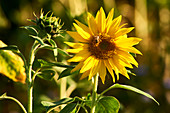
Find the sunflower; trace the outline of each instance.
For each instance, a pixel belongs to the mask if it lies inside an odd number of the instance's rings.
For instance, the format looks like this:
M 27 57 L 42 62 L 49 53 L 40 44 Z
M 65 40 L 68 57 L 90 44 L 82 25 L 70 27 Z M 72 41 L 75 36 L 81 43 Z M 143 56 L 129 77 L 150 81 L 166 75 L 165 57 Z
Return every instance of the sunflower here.
M 66 32 L 73 38 L 78 41 L 80 41 L 78 43 L 68 42 L 64 42 L 71 47 L 71 49 L 67 49 L 67 52 L 73 53 L 77 54 L 72 58 L 67 61 L 70 62 L 79 62 L 79 64 L 71 71 L 73 72 L 80 69 L 80 73 L 83 73 L 80 79 L 87 78 L 88 76 L 89 80 L 95 75 L 98 73 L 104 85 L 107 70 L 113 78 L 113 82 L 115 82 L 115 78 L 114 73 L 115 72 L 118 81 L 119 79 L 119 74 L 123 75 L 129 79 L 130 79 L 126 69 L 126 67 L 131 68 L 133 68 L 132 64 L 138 67 L 138 64 L 134 58 L 130 53 L 141 54 L 143 54 L 134 47 L 134 45 L 138 44 L 141 40 L 140 38 L 132 37 L 127 38 L 127 33 L 128 33 L 134 29 L 134 27 L 124 28 L 122 27 L 126 25 L 127 24 L 120 25 L 120 24 L 122 17 L 121 15 L 113 19 L 114 8 L 113 10 L 112 8 L 107 17 L 106 16 L 104 11 L 102 7 L 101 7 L 97 14 L 95 18 L 89 12 L 87 18 L 88 22 L 88 26 L 87 26 L 76 20 L 74 21 L 77 23 L 73 23 L 74 26 L 77 31 L 78 32 L 68 31 Z

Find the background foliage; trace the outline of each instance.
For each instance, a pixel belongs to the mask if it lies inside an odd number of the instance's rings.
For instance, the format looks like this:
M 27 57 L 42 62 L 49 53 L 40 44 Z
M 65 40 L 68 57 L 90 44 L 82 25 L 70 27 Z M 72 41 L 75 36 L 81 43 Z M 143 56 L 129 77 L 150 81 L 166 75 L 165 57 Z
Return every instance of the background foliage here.
M 105 10 L 107 14 L 111 8 L 115 7 L 115 17 L 120 14 L 123 15 L 123 22 L 129 23 L 128 26 L 135 26 L 135 30 L 128 35 L 132 36 L 136 36 L 141 38 L 144 40 L 137 47 L 143 54 L 143 56 L 138 55 L 137 59 L 139 63 L 139 68 L 133 70 L 137 76 L 130 75 L 131 79 L 129 80 L 120 75 L 120 81 L 116 81 L 119 83 L 128 84 L 134 86 L 147 92 L 154 96 L 156 100 L 161 104 L 158 106 L 151 100 L 137 94 L 118 89 L 111 91 L 107 92 L 106 95 L 113 95 L 121 102 L 121 106 L 120 113 L 168 113 L 170 110 L 170 31 L 170 2 L 167 0 L 59 0 L 0 0 L 0 39 L 8 45 L 17 45 L 26 58 L 27 58 L 29 52 L 33 41 L 28 35 L 26 31 L 19 27 L 33 24 L 25 20 L 28 19 L 34 19 L 32 12 L 36 12 L 36 15 L 40 14 L 40 9 L 43 8 L 44 12 L 52 11 L 56 16 L 61 18 L 64 23 L 63 29 L 72 30 L 72 24 L 75 18 L 84 23 L 86 23 L 86 11 L 90 11 L 93 15 L 102 6 Z M 45 108 L 41 104 L 41 100 L 59 100 L 59 81 L 57 80 L 58 76 L 56 74 L 53 80 L 49 81 L 38 78 L 36 80 L 34 90 L 34 112 L 39 113 L 45 112 Z M 15 97 L 19 100 L 26 106 L 27 98 L 26 86 L 20 83 L 16 83 L 4 76 L 0 74 L 0 95 L 6 92 L 11 96 Z M 76 89 L 72 92 L 71 97 L 78 96 L 85 96 L 91 90 L 91 86 L 87 79 L 79 81 L 79 75 L 74 75 L 70 77 L 74 80 L 69 82 L 78 82 Z M 18 105 L 16 103 L 6 100 L 2 100 L 4 101 L 0 101 L 0 113 L 18 113 L 22 112 Z M 45 50 L 43 50 L 38 52 L 36 59 L 40 58 L 45 59 L 49 61 L 55 61 L 52 54 L 53 53 Z M 99 93 L 105 89 L 113 84 L 110 75 L 105 78 L 107 82 L 104 86 L 99 80 Z M 61 48 L 66 48 L 66 45 L 61 41 L 68 40 L 74 40 L 67 35 L 64 35 L 65 39 L 60 38 L 58 45 Z M 64 62 L 60 54 L 57 59 Z

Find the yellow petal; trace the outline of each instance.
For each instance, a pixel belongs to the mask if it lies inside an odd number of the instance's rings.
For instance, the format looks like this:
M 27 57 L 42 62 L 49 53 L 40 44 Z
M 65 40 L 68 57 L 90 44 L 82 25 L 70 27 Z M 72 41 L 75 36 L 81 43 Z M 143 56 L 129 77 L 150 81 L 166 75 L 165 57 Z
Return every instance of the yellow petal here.
M 132 55 L 131 56 L 128 52 L 120 50 L 117 50 L 117 54 L 119 55 L 128 61 L 133 64 L 137 67 L 138 67 L 138 64 Z
M 90 56 L 84 61 L 83 66 L 80 71 L 80 73 L 83 73 L 88 70 L 92 67 L 93 67 L 95 58 L 92 56 Z
M 83 62 L 80 62 L 76 67 L 71 70 L 71 73 L 78 70 L 83 66 Z
M 101 62 L 100 64 L 100 60 L 96 59 L 94 59 L 93 65 L 90 72 L 88 80 L 89 80 L 95 75 L 96 75 L 99 70 L 99 69 Z
M 109 60 L 104 60 L 104 63 L 107 68 L 107 69 L 111 75 L 113 79 L 113 82 L 115 82 L 115 79 L 113 71 L 111 66 L 109 62 L 107 61 Z
M 113 61 L 112 58 L 109 58 L 109 59 L 105 61 L 108 65 L 109 63 L 112 68 L 112 70 L 113 68 L 115 72 L 117 77 L 117 80 L 119 80 L 119 71 L 117 67 L 115 66 Z
M 107 27 L 106 33 L 108 33 L 108 35 L 113 36 L 115 35 L 115 32 L 117 32 L 119 26 L 122 18 L 121 14 L 120 16 L 114 19 L 110 25 L 110 26 Z
M 140 51 L 133 47 L 119 47 L 119 49 L 125 51 L 138 54 L 142 55 L 142 53 Z
M 83 42 L 87 42 L 87 39 L 85 39 L 79 34 L 77 32 L 67 31 L 68 34 L 73 38 L 78 41 Z
M 123 75 L 129 79 L 130 79 L 128 73 L 127 75 L 127 70 L 126 69 L 118 57 L 115 55 L 112 60 L 113 60 L 113 61 L 115 65 L 118 69 L 122 75 Z
M 109 61 L 112 67 L 116 66 L 116 67 L 122 75 L 123 75 L 129 79 L 129 75 L 128 75 L 126 70 L 124 66 L 120 64 L 120 63 L 119 59 L 112 57 L 114 58 L 110 58 Z
M 107 17 L 106 22 L 106 27 L 110 24 L 111 24 L 114 13 L 114 8 L 112 8 Z
M 126 23 L 125 23 L 121 25 L 117 28 L 120 29 L 124 26 L 128 24 Z
M 73 48 L 81 48 L 86 45 L 87 47 L 87 44 L 79 43 L 66 42 L 63 42 Z
M 87 77 L 88 75 L 89 77 L 90 70 L 89 70 L 85 72 L 81 75 L 80 81 L 81 80 Z
M 124 28 L 120 29 L 115 33 L 115 37 L 118 37 L 124 35 L 128 33 L 134 29 L 134 27 L 129 27 L 131 28 Z
M 99 32 L 102 33 L 104 32 L 106 25 L 106 16 L 104 11 L 102 7 L 101 6 L 100 11 L 96 17 L 96 21 L 98 28 Z
M 104 61 L 101 61 L 101 64 L 99 70 L 99 75 L 101 79 L 103 84 L 104 84 L 105 80 L 106 72 L 106 66 L 104 65 Z
M 67 49 L 66 51 L 70 53 L 78 53 L 83 50 L 83 48 L 79 48 L 77 49 Z
M 133 68 L 129 61 L 126 60 L 126 58 L 122 57 L 119 55 L 116 56 L 120 59 L 119 63 L 120 61 L 120 64 L 124 66 L 124 67 Z
M 129 38 L 125 38 L 120 36 L 120 38 L 119 38 L 114 42 L 120 47 L 124 47 L 129 46 L 127 47 L 131 46 L 136 45 L 143 39 L 139 38 L 131 37 Z
M 91 34 L 91 33 L 88 27 L 77 20 L 75 20 L 78 25 L 86 32 L 90 34 Z
M 89 38 L 92 36 L 87 32 L 82 29 L 82 28 L 77 25 L 78 24 L 73 23 L 73 24 L 76 29 L 79 35 L 80 34 L 84 39 L 89 40 Z
M 91 53 L 86 50 L 82 50 L 82 51 L 78 53 L 72 58 L 67 61 L 69 62 L 78 62 L 83 61 L 91 55 Z
M 93 34 L 93 35 L 97 36 L 99 32 L 97 26 L 96 22 L 93 16 L 89 13 L 87 14 L 89 15 L 88 24 L 90 29 Z

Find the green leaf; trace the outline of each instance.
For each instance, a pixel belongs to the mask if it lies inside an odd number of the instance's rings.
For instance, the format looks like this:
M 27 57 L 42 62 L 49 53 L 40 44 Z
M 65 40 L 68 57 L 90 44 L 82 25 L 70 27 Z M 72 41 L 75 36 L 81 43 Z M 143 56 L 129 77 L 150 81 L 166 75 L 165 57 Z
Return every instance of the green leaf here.
M 71 73 L 71 70 L 73 69 L 68 68 L 66 69 L 63 71 L 61 71 L 63 72 L 59 75 L 58 80 L 64 77 L 69 76 L 74 74 L 78 74 L 80 72 L 76 71 Z
M 16 82 L 18 82 L 25 83 L 26 77 L 25 69 L 24 66 L 24 62 L 21 57 L 16 54 L 12 52 L 13 51 L 19 51 L 16 46 L 10 46 L 10 47 L 5 44 L 0 40 L 0 47 L 2 47 L 2 49 L 0 49 L 0 72 L 1 74 L 6 76 Z M 10 50 L 11 50 L 12 50 L 11 52 Z
M 24 29 L 28 30 L 29 33 L 33 35 L 38 35 L 38 31 L 37 30 L 36 31 L 37 27 L 38 26 L 32 25 L 28 26 L 24 26 L 20 28 L 26 28 Z
M 151 99 L 157 103 L 159 106 L 159 103 L 149 94 L 145 92 L 134 87 L 127 85 L 115 84 L 111 86 L 100 94 L 102 95 L 111 89 L 118 88 L 129 90 L 140 94 L 145 96 Z
M 72 111 L 76 108 L 77 104 L 78 103 L 69 103 L 71 104 L 67 104 L 59 113 L 72 113 Z
M 86 106 L 89 106 L 87 107 L 91 108 L 92 101 L 90 100 L 85 100 L 84 102 Z
M 108 96 L 104 96 L 106 97 L 101 97 L 97 102 L 96 106 L 95 113 L 118 113 L 120 106 L 120 104 L 118 100 L 114 97 Z
M 50 69 L 44 69 L 46 70 L 42 70 L 38 75 L 38 77 L 39 77 L 46 80 L 52 80 L 52 79 L 54 76 L 56 72 L 54 70 Z
M 44 43 L 42 39 L 40 37 L 32 35 L 28 35 L 38 41 L 41 45 L 44 45 Z
M 20 52 L 17 46 L 15 45 L 11 45 L 4 47 L 0 47 L 0 50 L 10 50 L 14 52 L 19 53 Z
M 56 102 L 54 102 L 42 101 L 41 104 L 47 108 L 47 111 L 50 111 L 54 109 L 60 105 L 65 104 L 67 104 L 72 102 L 75 100 L 72 98 L 64 98 Z
M 40 62 L 41 67 L 49 67 L 54 66 L 68 68 L 74 68 L 74 66 L 66 65 L 60 62 L 56 62 L 56 63 L 45 61 L 41 59 L 38 59 L 39 64 Z
M 64 51 L 58 48 L 56 49 L 58 49 L 58 53 L 60 53 L 62 55 L 70 57 L 70 55 Z

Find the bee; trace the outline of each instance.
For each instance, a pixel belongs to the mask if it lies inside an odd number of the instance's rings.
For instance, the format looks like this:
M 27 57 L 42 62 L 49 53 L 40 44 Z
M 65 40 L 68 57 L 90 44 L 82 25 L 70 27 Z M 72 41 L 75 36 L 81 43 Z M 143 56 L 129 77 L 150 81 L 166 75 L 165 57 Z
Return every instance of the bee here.
M 99 43 L 99 41 L 100 37 L 98 36 L 94 36 L 95 43 Z

